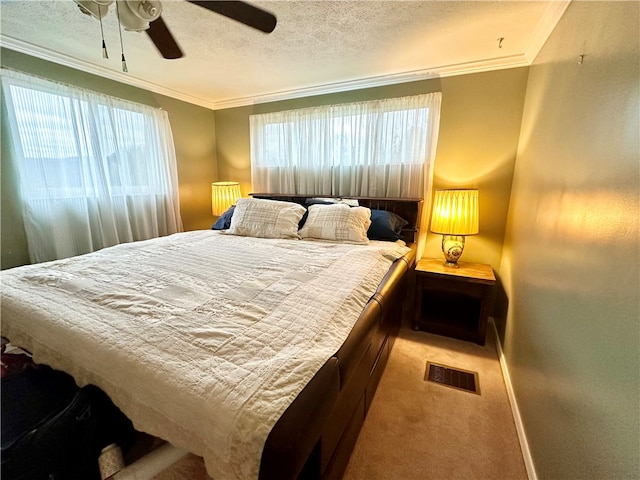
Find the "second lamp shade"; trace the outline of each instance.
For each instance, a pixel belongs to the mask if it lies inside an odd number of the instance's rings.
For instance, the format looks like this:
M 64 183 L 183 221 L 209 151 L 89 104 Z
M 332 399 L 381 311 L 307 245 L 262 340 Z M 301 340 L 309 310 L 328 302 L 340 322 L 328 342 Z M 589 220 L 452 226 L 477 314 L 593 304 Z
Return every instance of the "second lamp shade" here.
M 431 226 L 430 230 L 435 233 L 446 235 L 473 235 L 479 233 L 479 223 L 478 190 L 474 189 L 462 189 L 460 190 L 437 190 L 435 194 L 432 215 Z
M 241 194 L 239 182 L 215 182 L 211 184 L 212 206 L 212 214 L 215 216 L 220 216 L 241 197 Z

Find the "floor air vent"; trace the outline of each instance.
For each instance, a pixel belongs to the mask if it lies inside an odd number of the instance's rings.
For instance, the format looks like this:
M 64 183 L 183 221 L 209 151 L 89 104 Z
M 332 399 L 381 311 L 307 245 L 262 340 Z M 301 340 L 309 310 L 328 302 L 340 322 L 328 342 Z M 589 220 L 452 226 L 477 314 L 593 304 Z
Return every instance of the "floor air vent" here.
M 425 376 L 425 380 L 441 384 L 446 386 L 473 393 L 480 394 L 480 392 L 477 372 L 473 372 L 454 368 L 447 366 L 435 364 L 428 361 Z

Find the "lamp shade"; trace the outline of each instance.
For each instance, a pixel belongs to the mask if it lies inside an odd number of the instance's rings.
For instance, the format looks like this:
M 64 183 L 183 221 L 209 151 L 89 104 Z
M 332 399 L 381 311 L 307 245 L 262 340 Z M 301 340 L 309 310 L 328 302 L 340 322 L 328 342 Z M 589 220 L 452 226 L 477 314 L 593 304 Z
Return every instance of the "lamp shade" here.
M 238 182 L 215 182 L 211 184 L 212 214 L 215 216 L 220 216 L 241 197 L 240 186 Z
M 474 189 L 463 189 L 459 190 L 436 190 L 432 212 L 431 226 L 430 230 L 435 233 L 446 235 L 471 235 L 478 234 L 479 230 L 479 223 L 478 190 Z

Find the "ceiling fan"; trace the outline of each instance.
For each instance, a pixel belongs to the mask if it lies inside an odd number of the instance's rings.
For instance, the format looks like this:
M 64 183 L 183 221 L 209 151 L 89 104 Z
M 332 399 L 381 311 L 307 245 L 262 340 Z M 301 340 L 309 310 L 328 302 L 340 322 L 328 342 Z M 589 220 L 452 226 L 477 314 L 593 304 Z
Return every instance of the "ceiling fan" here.
M 169 59 L 181 58 L 183 53 L 161 16 L 162 10 L 162 2 L 155 0 L 116 0 L 116 8 L 119 21 L 124 29 L 130 31 L 146 31 L 149 37 L 164 58 Z M 210 11 L 214 12 L 266 33 L 272 32 L 276 25 L 276 17 L 271 13 L 242 1 L 223 1 L 219 0 L 211 1 L 184 0 Z M 110 5 L 114 3 L 114 0 L 74 0 L 82 12 L 101 20 L 107 13 Z

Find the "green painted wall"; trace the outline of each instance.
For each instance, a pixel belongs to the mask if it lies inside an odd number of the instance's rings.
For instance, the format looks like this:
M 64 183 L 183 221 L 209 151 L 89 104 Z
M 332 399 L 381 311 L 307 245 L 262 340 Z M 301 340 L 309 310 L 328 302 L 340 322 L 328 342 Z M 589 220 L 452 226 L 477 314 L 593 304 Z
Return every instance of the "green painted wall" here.
M 2 49 L 0 60 L 2 67 L 13 69 L 140 103 L 165 109 L 168 113 L 173 133 L 177 159 L 182 220 L 185 230 L 205 229 L 210 227 L 214 219 L 211 214 L 210 183 L 217 180 L 217 166 L 215 148 L 215 120 L 213 111 L 134 87 L 42 60 L 6 49 Z M 1 131 L 2 155 L 2 173 L 1 238 L 1 268 L 7 268 L 28 263 L 28 252 L 19 207 L 17 185 L 10 164 L 10 137 L 3 106 Z
M 572 2 L 530 69 L 522 128 L 513 184 L 507 234 L 500 273 L 509 302 L 504 339 L 504 351 L 535 467 L 539 479 L 640 479 L 640 126 L 640 4 L 636 2 Z M 576 63 L 584 53 L 583 65 Z
M 291 100 L 215 111 L 216 123 L 218 168 L 220 179 L 240 181 L 244 196 L 251 192 L 249 128 L 249 115 L 319 105 L 334 104 L 420 94 L 441 91 L 442 97 L 440 132 L 434 170 L 434 188 L 475 187 L 480 189 L 480 235 L 468 239 L 463 259 L 491 264 L 495 269 L 499 268 L 514 165 L 527 80 L 528 68 L 518 68 L 491 72 L 429 80 Z M 432 234 L 427 237 L 425 256 L 441 257 L 441 236 Z

